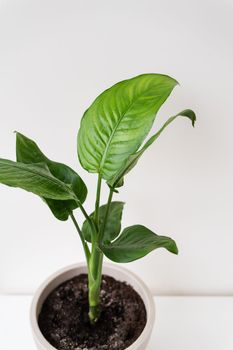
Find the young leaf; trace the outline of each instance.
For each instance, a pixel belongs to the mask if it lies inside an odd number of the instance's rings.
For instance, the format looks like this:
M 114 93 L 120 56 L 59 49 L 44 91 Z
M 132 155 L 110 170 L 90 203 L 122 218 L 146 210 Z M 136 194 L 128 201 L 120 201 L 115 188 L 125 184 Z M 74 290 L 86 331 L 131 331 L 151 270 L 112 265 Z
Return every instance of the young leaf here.
M 173 121 L 179 116 L 186 117 L 191 120 L 193 127 L 194 125 L 196 120 L 196 116 L 194 112 L 188 109 L 181 112 L 176 115 L 169 118 L 157 133 L 152 136 L 144 145 L 139 151 L 135 153 L 130 155 L 121 169 L 119 169 L 117 173 L 108 181 L 108 185 L 113 188 L 119 187 L 123 185 L 123 179 L 126 174 L 136 165 L 139 159 L 148 147 L 152 145 L 152 144 L 160 135 L 165 128 Z
M 64 164 L 52 161 L 45 156 L 34 141 L 21 134 L 17 132 L 16 135 L 16 151 L 17 161 L 27 164 L 42 162 L 47 165 L 52 175 L 61 181 L 65 183 L 70 185 L 74 193 L 81 203 L 85 201 L 87 194 L 87 189 L 85 184 L 81 178 L 76 172 L 66 165 Z M 63 221 L 68 219 L 70 211 L 75 210 L 78 206 L 77 202 L 73 200 L 56 200 L 47 198 L 43 198 L 44 200 L 50 208 L 56 218 Z
M 66 200 L 74 198 L 74 194 L 70 186 L 64 183 L 53 176 L 46 165 L 42 163 L 32 164 L 22 164 L 24 163 L 9 161 L 11 160 L 0 159 L 0 183 L 13 187 L 18 187 L 25 190 L 46 198 L 50 198 L 58 200 Z
M 166 75 L 154 74 L 144 74 L 121 82 L 113 86 L 99 95 L 83 116 L 78 135 L 78 154 L 81 164 L 87 171 L 101 174 L 104 179 L 110 180 L 115 173 L 119 171 L 129 156 L 137 151 L 151 128 L 157 112 L 161 106 L 166 100 L 172 91 L 174 87 L 178 84 L 176 80 Z
M 102 244 L 100 247 L 103 252 L 107 257 L 113 261 L 120 263 L 125 263 L 133 261 L 143 257 L 155 249 L 162 247 L 175 254 L 178 254 L 178 250 L 175 241 L 168 237 L 162 236 L 157 235 L 147 228 L 141 225 L 135 225 L 124 229 L 120 235 L 114 242 L 107 244 Z
M 119 234 L 121 229 L 121 221 L 124 203 L 115 201 L 116 202 L 112 202 L 110 206 L 108 218 L 105 228 L 103 241 L 111 241 L 115 239 Z M 91 229 L 89 224 L 86 219 L 83 225 L 82 230 L 83 234 L 85 238 L 88 242 L 91 242 Z M 99 208 L 99 218 L 100 228 L 102 227 L 104 219 L 107 206 L 105 205 L 104 205 Z M 92 218 L 94 217 L 94 213 L 93 213 L 89 216 Z

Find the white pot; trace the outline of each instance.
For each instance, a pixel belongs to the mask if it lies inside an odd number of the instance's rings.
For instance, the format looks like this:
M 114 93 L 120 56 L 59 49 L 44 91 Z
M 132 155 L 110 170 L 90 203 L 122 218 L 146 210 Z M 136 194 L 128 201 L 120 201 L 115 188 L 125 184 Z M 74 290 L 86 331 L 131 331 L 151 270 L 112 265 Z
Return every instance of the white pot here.
M 30 318 L 33 336 L 37 346 L 38 350 L 56 350 L 44 337 L 41 332 L 38 325 L 38 317 L 43 303 L 52 290 L 62 283 L 82 273 L 87 273 L 87 266 L 83 263 L 72 265 L 58 271 L 48 278 L 38 289 L 33 299 L 30 312 Z M 103 264 L 103 273 L 113 277 L 117 280 L 124 281 L 131 285 L 138 293 L 144 302 L 147 313 L 147 322 L 143 331 L 136 341 L 127 348 L 127 350 L 145 350 L 150 338 L 154 323 L 155 317 L 155 310 L 153 298 L 149 290 L 142 280 L 130 271 L 116 264 Z

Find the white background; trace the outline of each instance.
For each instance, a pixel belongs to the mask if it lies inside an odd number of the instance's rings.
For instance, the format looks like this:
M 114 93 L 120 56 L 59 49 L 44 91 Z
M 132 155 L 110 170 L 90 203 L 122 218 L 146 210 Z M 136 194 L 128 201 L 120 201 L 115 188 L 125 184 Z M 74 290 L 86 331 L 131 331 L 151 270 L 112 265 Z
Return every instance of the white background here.
M 90 188 L 86 207 L 88 211 L 93 210 L 96 176 L 86 173 L 78 163 L 76 152 L 76 136 L 82 114 L 97 95 L 104 89 L 121 80 L 146 72 L 157 72 L 171 75 L 181 83 L 158 114 L 152 131 L 156 130 L 168 117 L 186 108 L 195 109 L 198 118 L 195 130 L 187 120 L 177 120 L 146 153 L 137 166 L 127 177 L 124 189 L 114 198 L 126 201 L 123 225 L 145 224 L 159 234 L 170 235 L 176 240 L 180 251 L 179 257 L 158 249 L 142 260 L 126 265 L 141 276 L 156 294 L 233 294 L 232 262 L 233 226 L 233 192 L 232 139 L 233 119 L 232 113 L 233 49 L 232 44 L 233 22 L 233 3 L 227 0 L 177 1 L 121 0 L 115 1 L 63 0 L 18 1 L 0 0 L 0 157 L 15 159 L 15 136 L 12 131 L 17 130 L 36 140 L 47 156 L 54 160 L 66 163 L 77 170 Z M 50 274 L 62 266 L 84 259 L 79 240 L 71 222 L 61 222 L 55 219 L 40 199 L 29 193 L 0 186 L 0 293 L 31 293 Z

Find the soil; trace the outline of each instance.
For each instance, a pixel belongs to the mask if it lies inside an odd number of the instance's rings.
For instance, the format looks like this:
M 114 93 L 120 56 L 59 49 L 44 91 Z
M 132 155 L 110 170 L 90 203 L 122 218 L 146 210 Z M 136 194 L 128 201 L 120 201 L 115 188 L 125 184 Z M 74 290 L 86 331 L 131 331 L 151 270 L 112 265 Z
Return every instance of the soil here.
M 98 321 L 94 326 L 89 323 L 88 314 L 88 297 L 87 274 L 82 274 L 65 282 L 52 291 L 43 304 L 38 321 L 40 329 L 47 341 L 58 350 L 122 350 L 128 347 L 139 337 L 145 326 L 147 317 L 144 304 L 138 293 L 129 285 L 124 282 L 120 282 L 109 276 L 103 274 L 101 290 L 101 315 Z

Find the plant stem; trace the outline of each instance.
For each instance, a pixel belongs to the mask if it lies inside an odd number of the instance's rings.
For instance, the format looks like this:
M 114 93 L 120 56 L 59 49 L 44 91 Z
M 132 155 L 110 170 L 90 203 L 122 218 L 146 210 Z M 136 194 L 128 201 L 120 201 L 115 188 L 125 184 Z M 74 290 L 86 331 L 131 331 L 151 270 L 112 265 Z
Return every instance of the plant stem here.
M 89 318 L 91 323 L 94 324 L 96 323 L 99 317 L 100 313 L 100 306 L 99 308 L 100 300 L 100 292 L 102 272 L 103 254 L 101 250 L 100 250 L 98 246 L 99 224 L 99 207 L 100 203 L 101 185 L 102 178 L 100 174 L 98 176 L 95 207 L 94 220 L 95 224 L 97 227 L 98 231 L 97 235 L 92 235 L 92 248 L 90 260 L 88 277 L 89 297 Z
M 98 319 L 100 315 L 100 306 L 99 308 L 100 300 L 100 291 L 102 276 L 103 254 L 99 247 L 99 244 L 102 240 L 108 216 L 113 194 L 113 190 L 111 188 L 109 195 L 103 225 L 102 225 L 98 234 L 97 240 L 92 242 L 92 249 L 89 266 L 89 272 L 88 276 L 89 286 L 89 317 L 91 324 L 95 324 Z
M 103 239 L 104 232 L 107 220 L 109 212 L 112 199 L 113 195 L 114 189 L 110 188 L 110 190 L 108 198 L 107 205 L 104 218 L 103 224 L 99 233 L 98 238 L 98 243 L 101 243 Z
M 97 234 L 98 231 L 94 221 L 93 221 L 87 213 L 84 207 L 83 207 L 81 202 L 76 198 L 75 199 L 76 202 L 80 208 L 81 211 L 86 219 L 89 223 L 89 224 L 93 231 L 94 232 Z
M 100 291 L 102 275 L 103 254 L 101 250 L 99 248 L 97 242 L 95 242 L 92 247 L 92 252 L 90 257 L 89 266 L 88 280 L 89 294 L 89 318 L 91 323 L 94 324 L 96 323 L 100 315 Z
M 95 210 L 94 219 L 97 226 L 98 229 L 99 227 L 99 212 L 100 198 L 101 188 L 101 184 L 102 178 L 100 174 L 98 174 L 98 178 L 97 189 L 96 195 Z
M 84 238 L 81 230 L 74 216 L 72 210 L 70 213 L 70 216 L 79 234 L 84 250 L 86 258 L 87 264 L 89 266 L 90 255 L 90 251 L 88 246 Z

